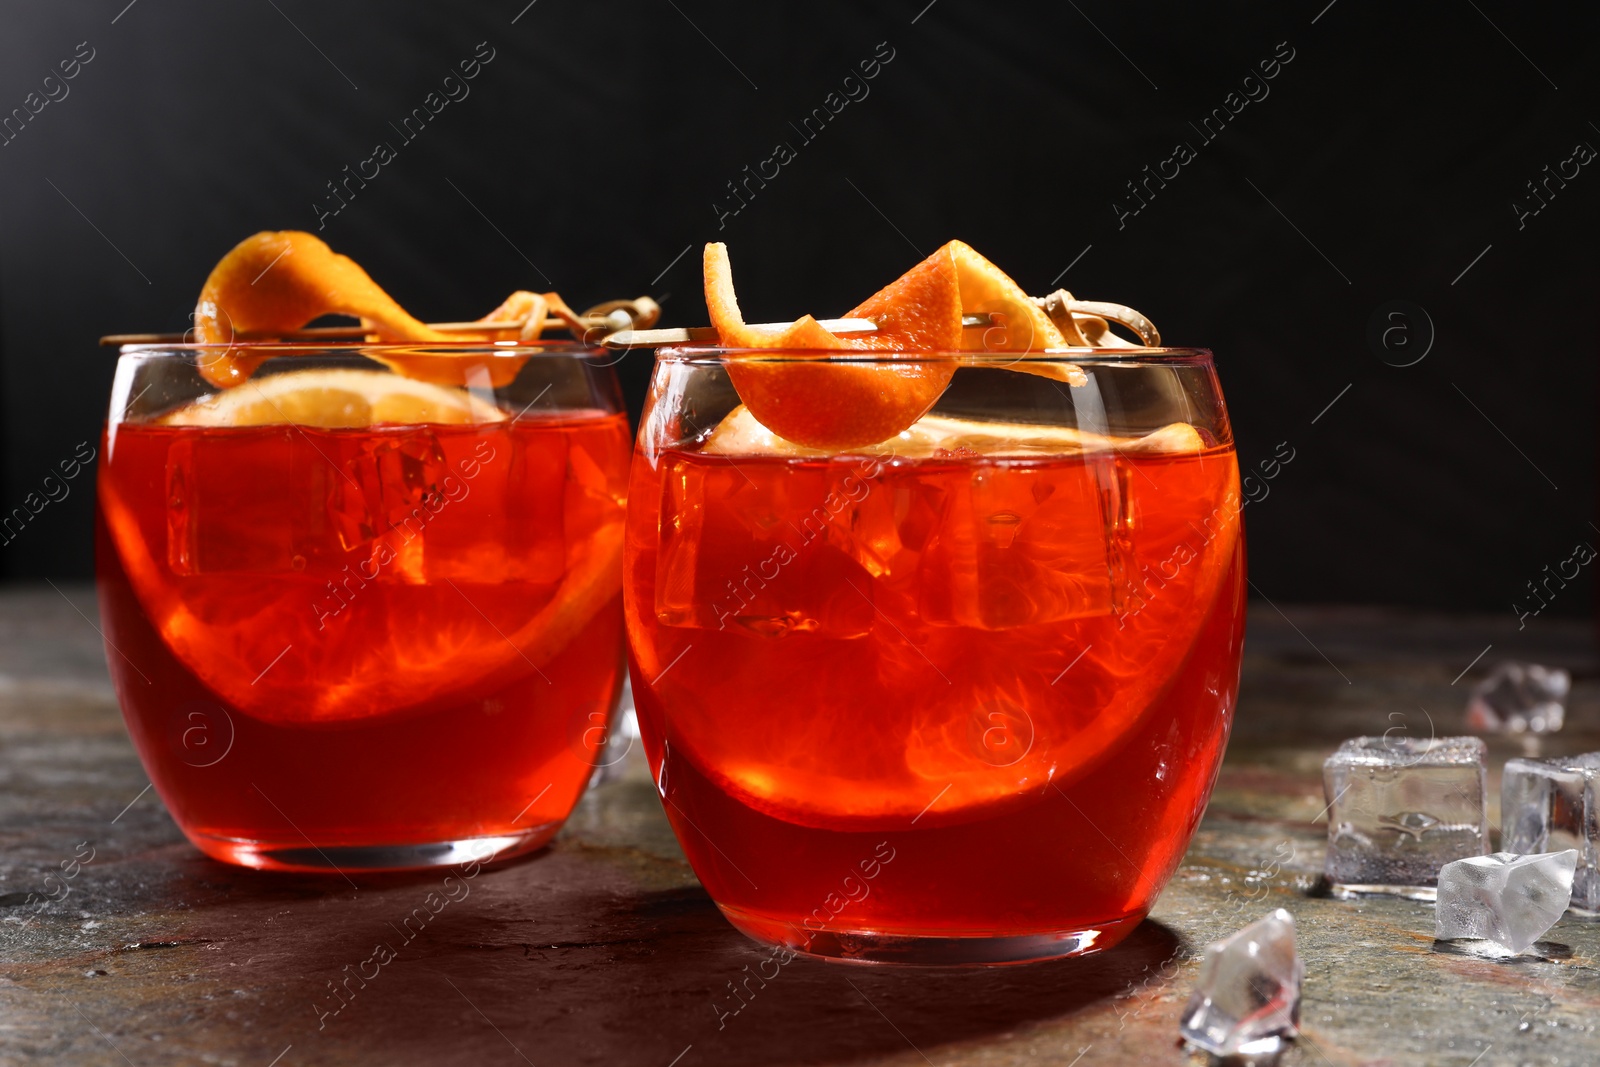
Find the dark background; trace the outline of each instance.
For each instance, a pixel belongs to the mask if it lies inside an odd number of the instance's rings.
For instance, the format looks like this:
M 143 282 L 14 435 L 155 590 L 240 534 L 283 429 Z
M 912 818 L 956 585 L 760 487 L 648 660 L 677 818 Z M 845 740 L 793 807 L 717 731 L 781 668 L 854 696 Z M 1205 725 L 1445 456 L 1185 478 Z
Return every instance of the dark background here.
M 514 288 L 556 288 L 575 305 L 648 292 L 664 303 L 667 323 L 703 323 L 697 247 L 709 238 L 729 241 L 746 310 L 761 319 L 843 311 L 952 236 L 965 238 L 1037 294 L 1055 287 L 1137 306 L 1159 323 L 1168 342 L 1215 349 L 1247 471 L 1287 443 L 1295 455 L 1246 510 L 1255 592 L 1276 602 L 1369 602 L 1497 611 L 1516 627 L 1512 604 L 1584 542 L 1595 544 L 1595 241 L 1600 165 L 1589 165 L 1519 229 L 1513 201 L 1582 142 L 1599 147 L 1600 8 L 1488 0 L 1405 5 L 1309 0 L 1280 5 L 1076 2 L 1026 7 L 963 0 L 757 5 L 696 0 L 318 4 L 302 0 L 82 0 L 0 6 L 0 115 L 11 111 L 86 40 L 95 57 L 0 153 L 0 510 L 9 511 L 101 424 L 114 358 L 94 338 L 126 330 L 182 329 L 210 265 L 255 229 L 313 229 L 326 183 L 387 139 L 400 155 L 320 232 L 423 319 L 475 317 Z M 0 575 L 11 581 L 86 577 L 91 568 L 91 480 L 83 476 L 0 551 Z M 486 40 L 496 57 L 415 141 L 403 145 L 390 129 Z M 792 129 L 882 43 L 895 57 L 812 143 Z M 782 140 L 798 145 L 798 156 L 720 231 L 713 202 Z M 1193 128 L 1283 43 L 1295 56 L 1210 144 Z M 1121 229 L 1111 203 L 1184 140 L 1198 156 Z M 1551 615 L 1592 611 L 1592 567 L 1550 602 Z M 1394 300 L 1419 308 L 1392 322 L 1391 351 L 1369 343 L 1369 322 Z M 635 352 L 620 367 L 636 404 L 650 357 Z

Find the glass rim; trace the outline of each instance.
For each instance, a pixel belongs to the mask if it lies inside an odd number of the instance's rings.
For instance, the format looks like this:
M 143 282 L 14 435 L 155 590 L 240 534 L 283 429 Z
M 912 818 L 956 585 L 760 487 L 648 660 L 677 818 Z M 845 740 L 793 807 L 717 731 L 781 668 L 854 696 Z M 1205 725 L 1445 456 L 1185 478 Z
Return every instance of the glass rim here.
M 858 365 L 878 365 L 910 362 L 1003 367 L 1023 363 L 1068 363 L 1113 366 L 1213 365 L 1215 359 L 1210 349 L 1195 347 L 1068 347 L 1027 351 L 974 351 L 891 349 L 876 350 L 724 347 L 712 345 L 675 345 L 656 349 L 657 359 L 678 363 L 726 364 L 736 362 L 799 363 L 829 362 Z
M 170 342 L 128 344 L 120 345 L 116 357 L 211 356 L 232 352 L 245 352 L 267 356 L 291 356 L 316 354 L 358 356 L 374 353 L 379 355 L 517 357 L 544 355 L 592 355 L 615 352 L 602 345 L 566 339 L 545 341 L 380 342 L 338 341 L 238 341 L 222 343 Z

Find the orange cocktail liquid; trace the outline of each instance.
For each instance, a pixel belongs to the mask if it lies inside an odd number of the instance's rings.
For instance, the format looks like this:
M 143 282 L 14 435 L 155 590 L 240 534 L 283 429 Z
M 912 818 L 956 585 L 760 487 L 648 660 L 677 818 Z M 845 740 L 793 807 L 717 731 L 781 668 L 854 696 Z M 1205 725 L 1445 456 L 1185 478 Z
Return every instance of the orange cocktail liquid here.
M 899 460 L 705 456 L 675 451 L 633 459 L 626 587 L 635 697 L 643 735 L 667 812 L 702 882 L 732 922 L 761 939 L 848 957 L 855 937 L 1023 937 L 1072 933 L 1077 951 L 1114 944 L 1142 918 L 1182 857 L 1212 788 L 1235 706 L 1244 613 L 1244 570 L 1236 459 L 1230 446 L 1184 456 L 1098 454 L 1016 460 L 961 455 Z
M 197 428 L 123 424 L 109 431 L 100 478 L 99 575 L 108 657 L 130 732 L 170 812 L 196 845 L 220 858 L 264 866 L 318 866 L 316 848 L 375 847 L 373 866 L 385 866 L 380 847 L 504 837 L 522 851 L 552 836 L 591 776 L 620 684 L 620 561 L 628 434 L 625 415 L 582 412 L 483 425 L 322 429 L 293 426 Z

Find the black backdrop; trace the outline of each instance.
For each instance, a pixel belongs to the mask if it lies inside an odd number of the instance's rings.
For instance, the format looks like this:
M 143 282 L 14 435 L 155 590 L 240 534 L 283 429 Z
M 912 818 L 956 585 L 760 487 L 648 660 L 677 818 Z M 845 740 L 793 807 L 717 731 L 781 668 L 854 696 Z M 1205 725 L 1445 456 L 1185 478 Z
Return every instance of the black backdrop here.
M 1600 544 L 1593 516 L 1597 174 L 1579 145 L 1599 147 L 1600 8 L 1472 0 L 1448 3 L 1131 4 L 1084 0 L 1030 7 L 960 0 L 757 5 L 705 0 L 310 3 L 306 0 L 76 0 L 0 6 L 0 116 L 21 107 L 0 150 L 0 380 L 4 409 L 2 508 L 21 506 L 62 459 L 99 431 L 113 361 L 97 334 L 183 326 L 208 267 L 234 242 L 258 228 L 318 228 L 424 319 L 476 316 L 514 287 L 557 288 L 575 304 L 648 292 L 664 302 L 669 323 L 703 322 L 697 247 L 708 238 L 729 241 L 746 310 L 765 318 L 842 311 L 951 236 L 965 238 L 1037 293 L 1055 287 L 1139 306 L 1176 342 L 1215 348 L 1247 471 L 1284 448 L 1294 454 L 1245 511 L 1256 592 L 1277 601 L 1378 602 L 1503 611 L 1534 607 L 1525 585 L 1566 568 L 1578 543 Z M 13 581 L 88 575 L 92 486 L 82 476 L 0 549 L 0 574 Z M 314 206 L 382 140 L 397 153 L 335 216 Z M 742 207 L 726 191 L 782 142 L 795 153 Z M 1549 600 L 1549 614 L 1592 610 L 1588 569 Z M 391 127 L 447 87 L 455 95 L 411 141 Z M 464 88 L 443 81 L 480 46 L 493 57 Z M 649 356 L 633 354 L 621 369 L 636 404 Z M 806 140 L 801 120 L 829 104 L 840 110 Z M 859 63 L 889 57 L 866 82 Z

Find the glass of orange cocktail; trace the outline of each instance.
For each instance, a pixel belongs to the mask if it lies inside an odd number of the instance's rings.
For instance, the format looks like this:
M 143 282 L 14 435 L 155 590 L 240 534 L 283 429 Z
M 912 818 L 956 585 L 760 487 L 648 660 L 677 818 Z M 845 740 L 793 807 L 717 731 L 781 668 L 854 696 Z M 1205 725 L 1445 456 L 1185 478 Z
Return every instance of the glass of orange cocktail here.
M 634 690 L 643 739 L 666 811 L 697 874 L 730 922 L 757 940 L 831 958 L 940 964 L 1014 962 L 1102 950 L 1125 936 L 1147 912 L 1181 858 L 1209 797 L 1231 722 L 1240 667 L 1245 576 L 1238 473 L 1232 437 L 1210 352 L 1125 347 L 1044 352 L 826 351 L 683 349 L 661 351 L 632 463 L 624 588 Z M 860 407 L 912 376 L 935 384 L 932 407 L 903 431 L 868 445 L 810 448 L 776 436 L 741 402 L 764 396 L 767 410 L 808 432 L 870 372 L 889 382 Z
M 127 347 L 119 359 L 99 478 L 98 569 L 108 658 L 127 724 L 154 784 L 187 837 L 213 857 L 250 866 L 291 869 L 401 869 L 510 856 L 542 845 L 559 829 L 598 764 L 621 681 L 620 572 L 629 433 L 610 359 L 581 344 L 505 343 L 443 346 L 242 344 Z M 205 372 L 224 357 L 252 369 L 249 379 L 224 390 Z

